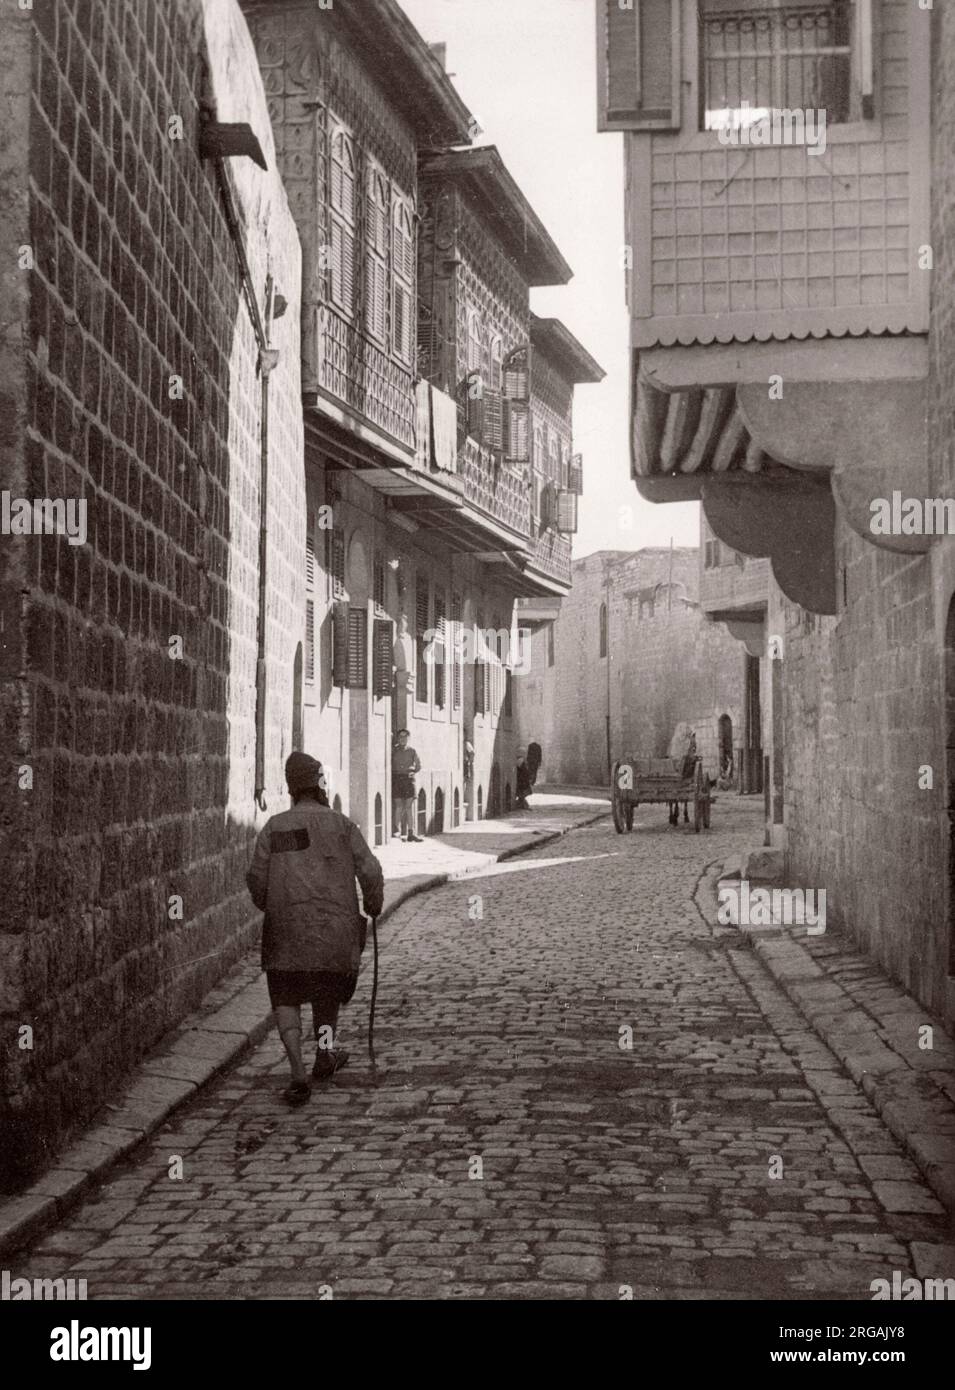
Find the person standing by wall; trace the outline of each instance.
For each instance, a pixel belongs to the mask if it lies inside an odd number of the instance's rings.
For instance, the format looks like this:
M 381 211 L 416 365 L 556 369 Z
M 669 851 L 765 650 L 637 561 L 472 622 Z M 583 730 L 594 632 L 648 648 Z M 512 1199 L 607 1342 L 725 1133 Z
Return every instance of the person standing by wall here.
M 304 1103 L 311 1093 L 302 1058 L 301 1004 L 311 1004 L 317 1051 L 311 1077 L 324 1081 L 347 1062 L 348 1052 L 334 1047 L 340 1004 L 350 1001 L 357 983 L 365 923 L 357 902 L 356 877 L 361 887 L 364 911 L 374 917 L 381 911 L 384 885 L 381 867 L 354 822 L 329 807 L 322 764 L 303 752 L 294 752 L 286 761 L 285 776 L 294 807 L 270 818 L 260 832 L 246 880 L 254 905 L 264 911 L 262 958 L 271 1002 L 291 1070 L 291 1082 L 283 1096 L 292 1106 Z
M 408 729 L 400 729 L 397 734 L 392 759 L 392 789 L 396 810 L 395 821 L 398 827 L 399 837 L 411 842 L 420 842 L 421 838 L 415 834 L 415 814 L 417 790 L 415 776 L 422 766 L 416 750 L 409 744 L 410 735 Z
M 515 807 L 519 810 L 529 809 L 527 798 L 532 789 L 533 783 L 525 748 L 519 748 L 518 753 L 516 771 L 516 796 Z

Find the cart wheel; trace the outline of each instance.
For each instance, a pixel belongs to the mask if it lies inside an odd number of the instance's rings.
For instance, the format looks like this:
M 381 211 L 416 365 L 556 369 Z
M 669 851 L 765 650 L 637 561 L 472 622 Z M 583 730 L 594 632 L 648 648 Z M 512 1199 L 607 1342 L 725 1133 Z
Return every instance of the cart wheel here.
M 626 804 L 625 813 L 625 819 L 626 829 L 628 833 L 632 833 L 635 804 L 631 802 Z
M 618 760 L 613 765 L 612 771 L 611 802 L 613 821 L 616 832 L 621 835 L 624 830 L 624 811 L 622 794 L 618 785 L 618 775 L 620 764 Z

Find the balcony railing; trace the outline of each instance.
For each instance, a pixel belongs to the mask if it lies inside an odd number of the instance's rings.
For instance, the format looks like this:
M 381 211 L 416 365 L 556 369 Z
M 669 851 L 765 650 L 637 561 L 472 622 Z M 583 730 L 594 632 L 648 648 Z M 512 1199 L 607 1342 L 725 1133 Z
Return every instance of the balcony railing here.
M 495 520 L 527 537 L 530 529 L 530 499 L 528 486 L 521 475 L 504 465 L 495 462 L 493 454 L 480 446 L 468 435 L 458 453 L 458 471 L 464 482 L 465 494 L 470 502 Z
M 365 334 L 326 303 L 318 309 L 318 337 L 321 386 L 342 403 L 369 420 L 394 439 L 410 448 L 414 448 L 416 402 L 414 381 L 411 367 L 403 368 Z
M 569 586 L 571 582 L 571 538 L 551 530 L 540 536 L 534 547 L 532 564 L 535 569 L 544 573 L 549 577 Z

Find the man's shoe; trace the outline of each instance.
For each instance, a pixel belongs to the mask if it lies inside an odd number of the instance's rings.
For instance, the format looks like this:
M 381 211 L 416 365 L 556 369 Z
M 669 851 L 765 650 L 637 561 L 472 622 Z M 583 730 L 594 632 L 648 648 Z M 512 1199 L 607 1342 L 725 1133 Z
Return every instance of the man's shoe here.
M 318 1081 L 324 1081 L 330 1079 L 336 1071 L 344 1067 L 347 1063 L 349 1056 L 348 1050 L 338 1049 L 337 1051 L 323 1050 L 317 1053 L 312 1072 L 313 1078 Z
M 415 835 L 408 835 L 408 842 L 420 843 L 423 842 L 423 837 L 419 837 Z

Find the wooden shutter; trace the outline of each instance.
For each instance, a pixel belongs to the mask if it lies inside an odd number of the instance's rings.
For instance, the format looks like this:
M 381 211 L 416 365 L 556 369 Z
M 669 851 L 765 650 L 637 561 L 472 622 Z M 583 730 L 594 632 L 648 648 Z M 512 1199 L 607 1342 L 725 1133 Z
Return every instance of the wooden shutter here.
M 315 640 L 314 602 L 310 597 L 306 602 L 305 627 L 304 677 L 307 684 L 314 684 L 315 678 Z
M 375 618 L 373 630 L 373 692 L 376 698 L 385 698 L 391 696 L 393 673 L 393 652 L 394 636 L 393 625 L 390 619 Z
M 434 599 L 434 625 L 437 635 L 435 643 L 434 686 L 434 704 L 443 708 L 445 704 L 446 680 L 446 662 L 448 658 L 445 599 L 443 594 L 436 592 Z
M 327 532 L 329 548 L 329 576 L 331 584 L 331 596 L 335 599 L 341 599 L 345 597 L 345 551 L 344 536 L 341 530 L 333 529 Z
M 366 302 L 366 326 L 369 334 L 381 343 L 385 343 L 387 322 L 387 275 L 385 263 L 369 249 L 366 262 L 365 286 Z
M 483 405 L 480 441 L 485 447 L 493 451 L 501 452 L 504 446 L 503 431 L 503 398 L 499 391 L 485 388 L 483 395 Z
M 332 657 L 332 677 L 334 686 L 346 687 L 348 683 L 348 652 L 349 622 L 348 607 L 346 603 L 338 601 L 333 606 L 332 625 L 333 646 Z
M 526 402 L 507 400 L 504 403 L 504 442 L 505 456 L 510 462 L 529 462 L 529 410 Z
M 479 372 L 470 372 L 465 383 L 465 396 L 467 416 L 467 431 L 470 437 L 480 442 L 484 440 L 484 387 L 483 380 Z
M 510 400 L 529 401 L 530 385 L 530 347 L 525 345 L 512 350 L 504 359 L 503 370 L 504 396 Z
M 570 491 L 581 496 L 583 489 L 582 454 L 576 454 L 572 456 L 568 473 L 568 487 Z
M 367 614 L 365 608 L 349 608 L 348 613 L 347 658 L 347 685 L 353 689 L 365 689 L 367 685 Z
M 680 21 L 681 0 L 597 0 L 598 100 L 598 130 L 643 129 L 680 129 L 681 118 Z
M 452 702 L 455 709 L 460 708 L 462 700 L 462 663 L 459 648 L 459 637 L 462 609 L 460 594 L 453 594 L 451 600 L 451 632 L 450 636 L 453 666 L 452 667 Z
M 429 618 L 430 614 L 429 589 L 427 579 L 418 579 L 416 591 L 416 607 L 415 614 L 416 644 L 415 698 L 426 703 L 429 699 L 428 665 L 425 659 L 425 635 L 430 625 Z
M 577 530 L 577 493 L 570 491 L 561 491 L 555 494 L 556 502 L 556 513 L 555 517 L 556 529 L 563 534 L 575 534 Z

